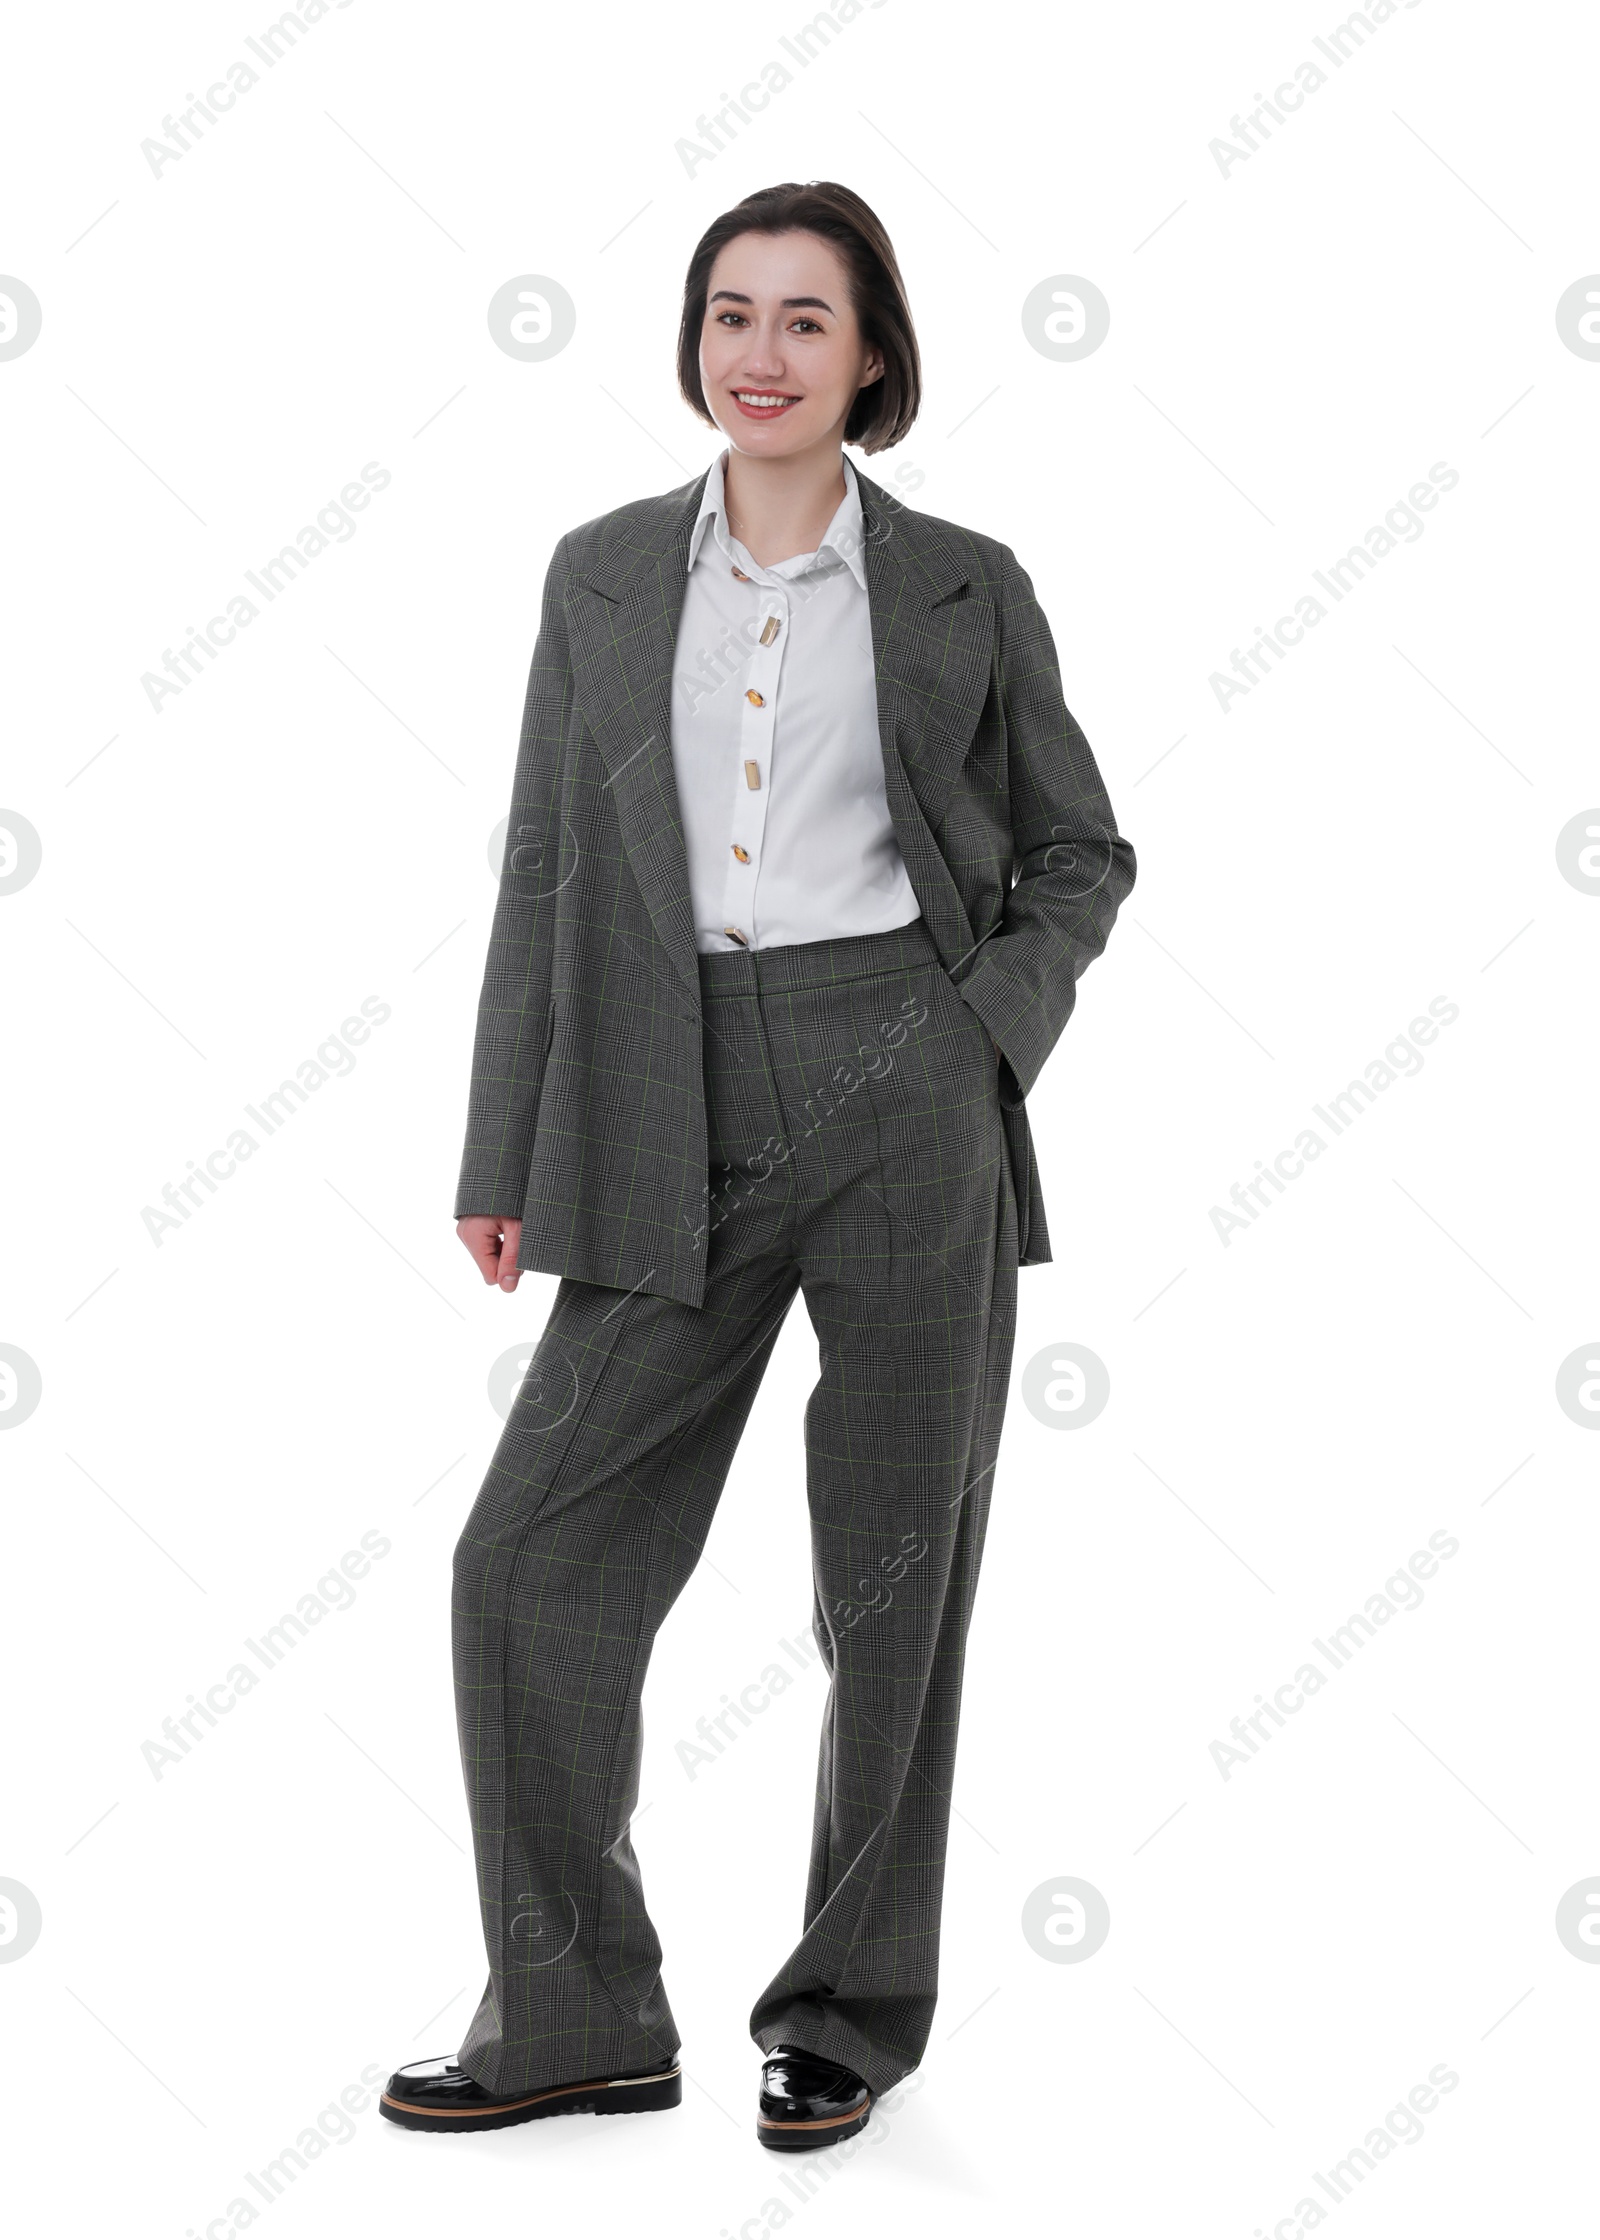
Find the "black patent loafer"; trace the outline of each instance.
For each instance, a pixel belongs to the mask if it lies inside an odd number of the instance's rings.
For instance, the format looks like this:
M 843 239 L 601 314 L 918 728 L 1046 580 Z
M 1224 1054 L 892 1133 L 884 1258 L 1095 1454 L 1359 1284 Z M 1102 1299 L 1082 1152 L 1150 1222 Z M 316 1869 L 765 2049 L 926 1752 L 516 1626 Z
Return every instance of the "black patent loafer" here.
M 805 2151 L 835 2144 L 863 2129 L 869 2118 L 873 2095 L 863 2080 L 845 2067 L 797 2048 L 776 2047 L 763 2064 L 757 2123 L 758 2137 L 765 2146 L 781 2151 Z
M 490 2096 L 449 2057 L 438 2057 L 401 2067 L 390 2078 L 378 2105 L 386 2119 L 412 2129 L 447 2132 L 483 2131 L 566 2113 L 614 2114 L 676 2107 L 682 2101 L 682 2071 L 677 2064 L 650 2072 L 585 2080 L 505 2097 Z

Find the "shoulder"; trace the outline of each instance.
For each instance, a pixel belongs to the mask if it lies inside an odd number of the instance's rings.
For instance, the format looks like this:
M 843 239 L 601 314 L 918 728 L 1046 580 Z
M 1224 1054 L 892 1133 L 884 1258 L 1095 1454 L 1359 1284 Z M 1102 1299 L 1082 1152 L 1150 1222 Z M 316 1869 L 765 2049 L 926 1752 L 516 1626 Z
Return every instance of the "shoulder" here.
M 704 484 L 705 470 L 669 491 L 625 502 L 567 530 L 556 546 L 555 559 L 566 571 L 610 570 L 610 564 L 623 556 L 658 546 L 669 528 Z
M 959 561 L 973 586 L 999 602 L 1008 595 L 1014 596 L 1020 565 L 1011 547 L 1000 539 L 963 524 L 910 505 L 902 495 L 871 480 L 856 468 L 864 502 L 887 524 L 885 534 L 909 537 L 920 548 L 939 551 Z

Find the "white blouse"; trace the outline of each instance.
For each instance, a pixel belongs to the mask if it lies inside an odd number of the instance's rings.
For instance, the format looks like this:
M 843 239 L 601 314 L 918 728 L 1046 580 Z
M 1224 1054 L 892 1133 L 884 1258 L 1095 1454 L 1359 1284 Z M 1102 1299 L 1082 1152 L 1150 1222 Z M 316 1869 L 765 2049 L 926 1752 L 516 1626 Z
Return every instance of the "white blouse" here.
M 685 597 L 674 657 L 671 736 L 698 951 L 762 948 L 888 930 L 920 916 L 888 810 L 880 741 L 859 487 L 849 459 L 842 461 L 847 491 L 816 551 L 760 567 L 728 528 L 724 498 L 724 451 L 712 465 L 691 537 Z

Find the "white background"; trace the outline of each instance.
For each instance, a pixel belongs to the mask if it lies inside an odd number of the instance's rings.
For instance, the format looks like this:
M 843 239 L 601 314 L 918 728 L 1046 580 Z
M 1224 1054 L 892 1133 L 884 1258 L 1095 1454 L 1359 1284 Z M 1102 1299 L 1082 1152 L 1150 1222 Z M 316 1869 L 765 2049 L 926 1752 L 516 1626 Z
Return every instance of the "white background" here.
M 1595 900 L 1560 875 L 1556 836 L 1600 798 L 1592 691 L 1595 364 L 1562 345 L 1556 300 L 1597 266 L 1593 22 L 1576 8 L 1401 7 L 1337 70 L 1314 46 L 1342 17 L 1310 6 L 869 7 L 691 177 L 677 145 L 810 19 L 805 12 L 353 4 L 330 13 L 159 180 L 140 149 L 274 17 L 222 5 L 26 11 L 8 32 L 0 261 L 44 306 L 38 343 L 1 367 L 8 684 L 3 806 L 41 834 L 40 873 L 0 904 L 11 1084 L 0 1338 L 38 1364 L 43 1398 L 3 1441 L 7 1754 L 0 1871 L 38 1897 L 43 1935 L 0 1979 L 8 2180 L 31 2229 L 162 2235 L 268 2233 L 611 2230 L 968 2233 L 976 2217 L 1111 2236 L 1301 2234 L 1308 2198 L 1353 2232 L 1546 2230 L 1590 2193 L 1599 1979 L 1555 1935 L 1557 1901 L 1600 1867 L 1592 1706 L 1596 1438 L 1556 1404 L 1558 1366 L 1594 1339 Z M 489 1371 L 541 1328 L 554 1279 L 485 1293 L 452 1230 L 472 1024 L 543 568 L 566 528 L 699 472 L 719 446 L 674 391 L 681 275 L 702 228 L 755 186 L 809 176 L 844 180 L 879 210 L 901 254 L 926 364 L 922 419 L 869 474 L 921 473 L 912 503 L 1010 542 L 1033 577 L 1139 878 L 1031 1104 L 1057 1260 L 1029 1272 L 964 1708 L 939 2011 L 915 2088 L 858 2153 L 780 2159 L 756 2145 L 748 2007 L 798 1933 L 822 1683 L 814 1669 L 691 1783 L 674 1746 L 765 1668 L 810 1615 L 800 1421 L 816 1350 L 797 1306 L 758 1402 L 709 1546 L 652 1666 L 637 1838 L 689 2077 L 681 2111 L 439 2142 L 360 2116 L 269 2204 L 246 2184 L 363 2075 L 457 2046 L 485 1974 L 449 1685 L 449 1554 L 498 1436 Z M 139 682 L 372 460 L 393 479 L 333 548 L 159 714 Z M 1209 681 L 1441 460 L 1459 483 L 1265 681 L 1223 710 Z M 392 1544 L 357 1591 L 158 1781 L 141 1751 L 370 1530 Z M 327 1086 L 158 1247 L 142 1216 L 371 995 L 393 1013 Z M 1226 1781 L 1211 1750 L 1438 1531 L 1460 1543 L 1426 1588 Z M 1226 1246 L 1210 1216 L 1441 996 L 1460 1016 Z M 488 299 L 520 273 L 557 277 L 578 305 L 572 345 L 532 366 L 494 347 Z M 1029 346 L 1022 300 L 1054 274 L 1090 277 L 1112 305 L 1106 344 L 1066 365 Z M 1070 1875 L 1104 1894 L 1112 1932 L 1093 1958 L 1052 1965 L 1021 1934 L 1024 1901 Z M 1027 1363 L 1065 1341 L 1106 1362 L 1112 1397 L 1092 1425 L 1036 1421 L 1016 1388 Z M 1442 2063 L 1459 2081 L 1338 2205 L 1316 2183 Z M 1330 80 L 1225 177 L 1209 144 L 1310 57 Z

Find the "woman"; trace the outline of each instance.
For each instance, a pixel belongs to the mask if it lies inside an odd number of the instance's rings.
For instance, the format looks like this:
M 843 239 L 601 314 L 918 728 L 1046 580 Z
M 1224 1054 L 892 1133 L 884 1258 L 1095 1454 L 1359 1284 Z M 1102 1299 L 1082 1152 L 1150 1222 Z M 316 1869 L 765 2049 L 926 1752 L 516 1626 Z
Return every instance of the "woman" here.
M 1009 1377 L 1017 1267 L 1051 1257 L 1024 1104 L 1135 874 L 1089 748 L 1063 702 L 1054 646 L 1028 577 L 1005 544 L 907 508 L 841 457 L 841 441 L 872 454 L 903 439 L 921 400 L 918 352 L 894 251 L 873 212 L 845 187 L 816 182 L 759 191 L 710 226 L 688 267 L 678 359 L 681 393 L 727 442 L 706 474 L 569 531 L 548 571 L 476 1032 L 458 1231 L 488 1282 L 513 1291 L 523 1269 L 563 1280 L 454 1559 L 456 1697 L 491 1975 L 459 2053 L 397 2070 L 381 2104 L 412 2128 L 479 2130 L 560 2112 L 663 2108 L 681 2101 L 679 2046 L 628 1830 L 638 1791 L 641 1692 L 653 1637 L 694 1566 L 783 1315 L 803 1290 L 822 1358 L 805 1425 L 817 1640 L 829 1676 L 804 1932 L 754 2006 L 760 2140 L 778 2150 L 831 2145 L 865 2125 L 873 2099 L 918 2065 L 931 2023 L 962 1660 Z

